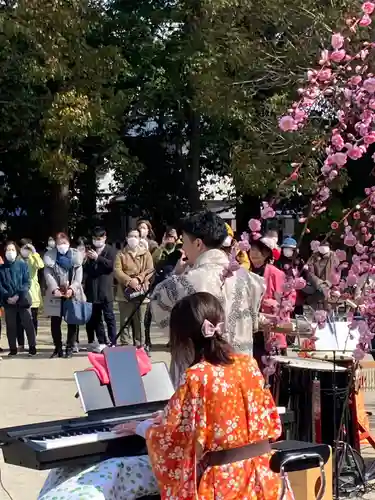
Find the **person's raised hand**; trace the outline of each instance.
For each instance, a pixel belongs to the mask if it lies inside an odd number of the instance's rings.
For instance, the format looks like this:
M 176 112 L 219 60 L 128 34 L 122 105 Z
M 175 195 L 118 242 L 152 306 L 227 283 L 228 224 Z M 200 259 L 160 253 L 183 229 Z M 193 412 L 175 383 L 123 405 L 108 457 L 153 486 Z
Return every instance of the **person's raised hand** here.
M 67 298 L 71 298 L 73 295 L 73 290 L 69 288 L 66 292 L 65 297 Z
M 53 296 L 57 298 L 61 298 L 62 296 L 62 294 L 60 290 L 58 289 L 56 289 L 55 291 L 54 289 Z
M 91 249 L 89 250 L 88 250 L 86 255 L 87 255 L 88 258 L 92 260 L 96 260 L 98 259 L 98 255 L 96 251 Z

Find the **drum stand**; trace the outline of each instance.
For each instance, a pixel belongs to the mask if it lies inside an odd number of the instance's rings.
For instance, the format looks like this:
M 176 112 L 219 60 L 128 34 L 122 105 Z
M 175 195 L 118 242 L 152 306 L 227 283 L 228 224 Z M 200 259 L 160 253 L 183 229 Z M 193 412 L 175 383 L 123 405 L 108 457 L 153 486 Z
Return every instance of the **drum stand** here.
M 343 405 L 339 423 L 337 428 L 337 407 L 340 397 L 337 386 L 336 379 L 336 370 L 337 362 L 336 351 L 332 351 L 333 355 L 333 381 L 332 379 L 333 400 L 334 434 L 336 438 L 333 444 L 335 452 L 334 463 L 334 499 L 340 499 L 340 493 L 348 494 L 356 491 L 359 487 L 364 490 L 366 482 L 364 462 L 359 452 L 354 449 L 348 441 L 351 432 L 355 433 L 354 440 L 356 443 L 358 432 L 358 424 L 355 410 L 355 416 L 351 430 L 344 425 L 349 421 L 350 407 L 354 407 L 356 403 L 355 398 L 355 367 L 353 366 L 351 371 L 350 378 Z M 345 476 L 349 476 L 350 488 L 345 487 L 347 483 L 343 482 Z

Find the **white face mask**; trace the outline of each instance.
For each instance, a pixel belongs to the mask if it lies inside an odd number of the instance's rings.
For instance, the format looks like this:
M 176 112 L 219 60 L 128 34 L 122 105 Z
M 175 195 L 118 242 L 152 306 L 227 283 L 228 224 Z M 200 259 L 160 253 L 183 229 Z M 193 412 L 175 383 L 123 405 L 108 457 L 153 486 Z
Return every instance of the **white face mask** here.
M 326 245 L 323 245 L 319 246 L 318 250 L 321 255 L 327 255 L 330 251 L 330 247 Z
M 92 242 L 94 247 L 99 248 L 103 248 L 105 245 L 105 240 L 99 239 L 93 239 Z
M 139 243 L 139 239 L 136 237 L 131 237 L 127 238 L 127 243 L 130 249 L 134 250 L 134 249 L 138 247 Z
M 17 252 L 14 250 L 8 250 L 10 251 L 6 251 L 5 255 L 7 260 L 10 262 L 14 262 L 16 260 L 17 256 Z
M 64 255 L 69 251 L 70 245 L 66 243 L 62 244 L 57 245 L 57 249 L 60 254 Z
M 146 238 L 148 235 L 148 231 L 149 233 L 148 229 L 144 228 L 140 228 L 142 229 L 139 229 L 140 236 L 143 238 Z
M 294 250 L 291 248 L 283 248 L 283 255 L 288 258 L 292 257 L 294 253 Z
M 22 248 L 21 251 L 21 253 L 22 257 L 26 259 L 29 258 L 31 252 L 30 250 L 26 248 Z
M 49 240 L 48 242 L 48 246 L 50 249 L 54 249 L 56 246 L 56 244 L 54 240 Z
M 228 235 L 225 239 L 223 243 L 222 244 L 223 247 L 228 248 L 231 246 L 232 242 L 232 237 Z

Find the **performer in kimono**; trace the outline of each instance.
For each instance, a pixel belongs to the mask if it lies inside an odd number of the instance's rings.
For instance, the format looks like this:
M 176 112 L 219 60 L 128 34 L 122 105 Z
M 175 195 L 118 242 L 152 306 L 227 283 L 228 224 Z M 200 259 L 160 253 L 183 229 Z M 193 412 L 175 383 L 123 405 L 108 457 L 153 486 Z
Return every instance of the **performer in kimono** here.
M 223 306 L 226 316 L 226 330 L 227 340 L 238 351 L 252 354 L 253 344 L 253 331 L 258 331 L 258 315 L 262 296 L 265 290 L 264 279 L 242 268 L 223 281 L 222 276 L 229 263 L 228 257 L 221 248 L 228 234 L 224 221 L 218 216 L 211 212 L 204 212 L 185 219 L 182 224 L 183 238 L 183 250 L 186 260 L 179 263 L 176 268 L 175 273 L 155 288 L 151 301 L 152 314 L 155 321 L 162 330 L 168 328 L 171 312 L 175 304 L 182 298 L 196 292 L 207 291 L 217 297 Z M 183 360 L 181 352 L 178 361 L 172 354 L 171 373 L 175 387 L 178 386 L 180 377 L 193 360 L 187 357 Z
M 219 499 L 278 500 L 281 478 L 269 469 L 270 449 L 269 440 L 278 438 L 281 433 L 281 425 L 276 406 L 254 359 L 246 354 L 238 353 L 224 340 L 225 326 L 224 311 L 218 299 L 208 293 L 201 292 L 185 297 L 172 310 L 170 324 L 170 337 L 172 354 L 185 350 L 192 351 L 193 365 L 187 369 L 182 383 L 169 402 L 164 412 L 147 421 L 122 424 L 116 428 L 120 435 L 138 434 L 146 438 L 149 456 L 114 458 L 80 472 L 66 469 L 50 474 L 38 500 L 77 500 L 84 497 L 93 500 L 131 500 L 160 493 L 162 500 L 206 500 Z

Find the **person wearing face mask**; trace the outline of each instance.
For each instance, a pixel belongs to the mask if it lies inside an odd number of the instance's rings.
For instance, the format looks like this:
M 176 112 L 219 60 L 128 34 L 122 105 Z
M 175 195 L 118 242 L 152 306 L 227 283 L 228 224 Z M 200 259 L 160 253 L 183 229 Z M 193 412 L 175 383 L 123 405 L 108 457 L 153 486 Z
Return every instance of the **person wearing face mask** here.
M 329 241 L 325 241 L 325 235 L 321 235 L 322 242 L 317 251 L 312 254 L 308 262 L 308 270 L 305 272 L 308 285 L 301 293 L 305 293 L 306 299 L 306 303 L 314 309 L 329 309 L 329 305 L 325 297 L 325 291 L 331 287 L 331 282 L 332 276 L 337 272 L 338 262 L 334 252 L 331 250 Z
M 107 244 L 107 235 L 105 229 L 101 227 L 96 227 L 92 233 L 92 241 L 91 248 L 88 248 L 86 254 L 87 257 L 83 267 L 84 273 L 84 287 L 87 298 L 87 300 L 93 304 L 92 316 L 86 326 L 89 348 L 95 352 L 101 352 L 108 344 L 112 345 L 116 345 L 116 323 L 114 311 L 113 277 L 116 254 L 116 249 Z M 103 317 L 107 327 L 108 340 L 104 329 Z
M 266 236 L 251 242 L 251 247 L 249 251 L 249 256 L 251 268 L 254 273 L 263 277 L 265 281 L 266 289 L 262 299 L 260 311 L 265 314 L 271 315 L 275 314 L 275 308 L 278 306 L 276 300 L 278 295 L 283 294 L 283 288 L 286 277 L 284 272 L 273 265 L 274 257 L 274 250 L 278 248 L 275 239 Z M 266 353 L 267 335 L 262 331 L 257 331 L 254 336 L 254 349 L 253 353 L 261 369 L 263 365 L 262 358 Z M 287 346 L 285 335 L 281 334 L 272 335 L 277 338 L 277 343 L 281 353 L 285 353 Z M 296 294 L 294 290 L 287 299 L 294 304 L 296 299 Z
M 20 254 L 19 258 L 23 260 L 28 266 L 31 281 L 30 294 L 32 303 L 31 306 L 31 312 L 35 331 L 35 335 L 37 335 L 38 325 L 38 314 L 42 299 L 41 290 L 38 277 L 39 271 L 44 268 L 43 260 L 37 252 L 30 239 L 25 238 L 20 240 Z M 20 349 L 24 348 L 24 330 L 19 320 L 18 325 L 18 344 Z
M 55 348 L 51 358 L 63 357 L 61 323 L 62 325 L 63 307 L 64 301 L 73 297 L 80 302 L 85 302 L 86 298 L 82 288 L 83 271 L 82 267 L 83 257 L 81 253 L 70 247 L 70 241 L 68 236 L 64 233 L 58 233 L 56 237 L 56 248 L 47 251 L 44 257 L 44 272 L 47 289 L 44 304 L 44 311 L 46 315 L 51 317 L 51 332 Z M 67 336 L 65 357 L 69 358 L 73 355 L 73 351 L 77 335 L 77 329 L 75 324 L 67 324 Z
M 137 225 L 137 229 L 139 233 L 141 239 L 143 239 L 147 240 L 148 244 L 148 248 L 149 252 L 153 255 L 154 251 L 158 248 L 158 244 L 155 239 L 155 236 L 151 223 L 147 220 L 142 219 L 138 221 Z
M 222 249 L 227 255 L 231 254 L 234 248 L 237 248 L 238 244 L 234 238 L 234 232 L 229 224 L 225 223 L 225 226 L 228 234 L 224 241 L 222 245 Z M 241 250 L 237 249 L 236 254 L 236 260 L 244 269 L 249 270 L 250 268 L 250 263 L 246 252 L 244 252 Z
M 293 237 L 288 236 L 285 237 L 281 246 L 281 254 L 280 258 L 277 262 L 277 267 L 282 270 L 288 275 L 292 270 L 293 262 L 297 253 L 297 242 Z
M 151 253 L 139 245 L 140 237 L 138 230 L 133 230 L 128 233 L 127 240 L 127 244 L 124 249 L 117 254 L 115 261 L 115 268 L 114 274 L 117 281 L 117 289 L 116 298 L 118 302 L 120 313 L 120 322 L 122 327 L 132 316 L 130 324 L 132 328 L 133 338 L 133 344 L 137 346 L 142 346 L 145 342 L 145 330 L 144 326 L 147 303 L 143 301 L 143 296 L 148 290 L 154 269 Z M 124 332 L 120 338 L 121 343 L 126 344 L 130 341 L 128 333 Z
M 55 240 L 52 236 L 50 237 L 49 237 L 46 250 L 49 251 L 47 250 L 51 250 L 55 248 L 56 248 L 56 244 Z
M 27 336 L 30 356 L 36 356 L 36 344 L 35 331 L 30 309 L 32 301 L 30 294 L 31 280 L 28 266 L 24 260 L 17 258 L 19 255 L 18 248 L 14 242 L 9 242 L 5 244 L 5 258 L 4 262 L 0 267 L 0 304 L 4 307 L 8 341 L 9 347 L 9 356 L 14 356 L 18 354 L 17 343 L 17 318 L 18 316 L 22 326 L 25 330 Z

